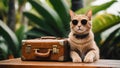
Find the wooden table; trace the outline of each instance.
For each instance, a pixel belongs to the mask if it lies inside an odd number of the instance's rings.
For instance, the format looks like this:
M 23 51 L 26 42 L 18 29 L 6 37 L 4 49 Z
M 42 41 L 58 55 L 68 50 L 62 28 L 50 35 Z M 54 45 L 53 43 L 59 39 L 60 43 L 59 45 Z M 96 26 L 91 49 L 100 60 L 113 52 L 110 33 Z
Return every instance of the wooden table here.
M 120 60 L 107 60 L 103 59 L 105 60 L 101 59 L 100 60 L 93 63 L 80 63 L 66 62 L 52 62 L 38 61 L 21 61 L 21 59 L 19 58 L 15 59 L 13 59 L 0 61 L 0 68 L 120 68 Z

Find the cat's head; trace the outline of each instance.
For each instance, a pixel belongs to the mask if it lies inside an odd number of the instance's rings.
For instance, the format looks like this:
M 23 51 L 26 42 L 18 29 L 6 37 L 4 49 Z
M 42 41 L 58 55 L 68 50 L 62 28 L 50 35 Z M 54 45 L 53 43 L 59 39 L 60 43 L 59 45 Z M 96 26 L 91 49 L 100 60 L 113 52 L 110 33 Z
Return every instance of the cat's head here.
M 70 23 L 70 28 L 73 33 L 80 34 L 84 34 L 89 33 L 90 29 L 91 31 L 92 24 L 91 19 L 92 15 L 92 11 L 90 9 L 86 14 L 82 15 L 78 15 L 76 14 L 72 11 L 70 11 L 71 20 Z

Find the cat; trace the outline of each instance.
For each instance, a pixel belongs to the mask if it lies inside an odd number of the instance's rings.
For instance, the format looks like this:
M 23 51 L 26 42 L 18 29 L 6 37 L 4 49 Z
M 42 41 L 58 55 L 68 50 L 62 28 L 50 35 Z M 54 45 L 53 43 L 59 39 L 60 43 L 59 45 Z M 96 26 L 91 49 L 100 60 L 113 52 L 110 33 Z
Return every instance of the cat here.
M 92 10 L 89 10 L 86 14 L 82 15 L 78 15 L 74 13 L 74 12 L 70 10 L 71 21 L 70 22 L 70 30 L 71 30 L 68 36 L 68 40 L 70 44 L 70 56 L 72 60 L 72 62 L 89 62 L 87 63 L 92 62 L 99 60 L 99 49 L 96 44 L 94 40 L 94 35 L 92 31 L 92 24 L 91 20 L 92 14 Z

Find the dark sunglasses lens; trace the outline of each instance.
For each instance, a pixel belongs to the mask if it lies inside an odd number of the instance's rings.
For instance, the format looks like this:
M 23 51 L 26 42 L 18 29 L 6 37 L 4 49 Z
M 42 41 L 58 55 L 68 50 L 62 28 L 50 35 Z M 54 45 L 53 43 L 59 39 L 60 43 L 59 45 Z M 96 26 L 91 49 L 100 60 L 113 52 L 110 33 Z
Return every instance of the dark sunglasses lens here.
M 74 25 L 77 25 L 78 23 L 78 21 L 76 20 L 72 20 L 72 24 Z
M 84 20 L 81 20 L 82 25 L 86 25 L 87 24 L 87 20 L 86 19 L 82 19 Z

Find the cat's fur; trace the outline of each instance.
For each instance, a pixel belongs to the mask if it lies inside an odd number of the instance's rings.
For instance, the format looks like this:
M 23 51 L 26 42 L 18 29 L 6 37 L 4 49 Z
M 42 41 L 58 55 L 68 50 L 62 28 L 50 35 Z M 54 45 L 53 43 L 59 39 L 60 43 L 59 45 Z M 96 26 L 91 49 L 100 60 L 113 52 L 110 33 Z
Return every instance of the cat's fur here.
M 91 19 L 92 15 L 92 11 L 91 10 L 89 11 L 84 15 L 77 15 L 72 11 L 70 11 L 71 20 L 70 25 L 71 33 L 70 31 L 68 40 L 70 44 L 71 49 L 70 54 L 70 56 L 73 62 L 93 62 L 99 59 L 99 49 L 96 44 L 94 40 L 94 36 L 92 30 L 91 31 L 92 25 Z M 87 20 L 87 22 L 84 26 L 81 22 L 81 20 L 83 19 Z M 77 25 L 75 25 L 71 22 L 74 20 L 77 20 L 78 21 Z

